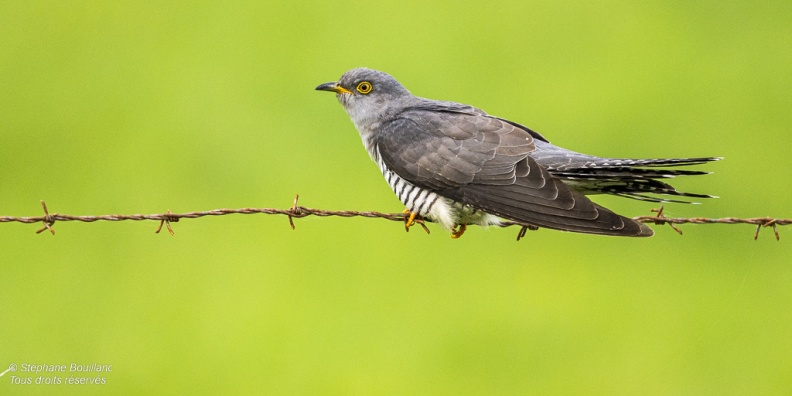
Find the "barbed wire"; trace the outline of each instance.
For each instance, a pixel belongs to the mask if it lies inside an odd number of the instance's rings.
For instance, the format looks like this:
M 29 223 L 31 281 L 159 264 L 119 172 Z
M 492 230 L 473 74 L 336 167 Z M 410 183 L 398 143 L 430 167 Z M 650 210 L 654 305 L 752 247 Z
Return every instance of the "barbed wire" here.
M 164 225 L 172 236 L 174 234 L 171 224 L 182 219 L 191 219 L 209 216 L 218 216 L 234 214 L 256 214 L 283 215 L 287 216 L 291 228 L 295 229 L 293 218 L 301 218 L 310 216 L 327 217 L 353 217 L 376 218 L 407 223 L 407 216 L 403 213 L 385 213 L 373 211 L 352 211 L 346 210 L 336 211 L 311 208 L 297 205 L 300 195 L 296 195 L 291 207 L 287 209 L 262 208 L 219 209 L 181 213 L 173 213 L 169 210 L 165 213 L 144 215 L 140 214 L 123 215 L 118 214 L 87 216 L 80 216 L 54 213 L 50 214 L 44 200 L 40 201 L 45 216 L 27 217 L 0 216 L 0 223 L 16 222 L 23 223 L 42 223 L 43 227 L 36 231 L 37 235 L 48 229 L 54 236 L 55 232 L 53 226 L 56 221 L 77 221 L 82 222 L 111 221 L 160 221 L 155 233 L 159 233 Z M 750 224 L 756 226 L 754 241 L 758 238 L 760 230 L 764 227 L 772 227 L 776 240 L 780 240 L 777 227 L 792 224 L 792 219 L 774 218 L 769 217 L 741 218 L 728 217 L 724 218 L 705 218 L 701 217 L 685 218 L 671 218 L 663 216 L 663 208 L 650 210 L 656 215 L 631 217 L 635 221 L 660 225 L 667 224 L 680 234 L 683 234 L 676 224 Z M 535 230 L 539 227 L 517 222 L 508 221 L 500 223 L 501 227 L 521 226 L 517 238 L 518 242 L 524 236 L 528 230 Z M 425 223 L 430 219 L 417 219 L 416 222 L 429 234 L 429 230 Z M 408 232 L 410 227 L 405 227 Z

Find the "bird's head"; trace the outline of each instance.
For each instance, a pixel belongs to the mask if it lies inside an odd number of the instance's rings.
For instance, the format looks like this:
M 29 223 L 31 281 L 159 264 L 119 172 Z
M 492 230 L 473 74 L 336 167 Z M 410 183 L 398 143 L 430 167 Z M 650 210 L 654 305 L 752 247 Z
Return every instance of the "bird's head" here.
M 330 82 L 317 86 L 316 90 L 335 92 L 339 101 L 356 124 L 363 123 L 367 120 L 385 114 L 390 110 L 404 106 L 408 102 L 404 100 L 412 97 L 409 91 L 405 88 L 395 79 L 386 73 L 366 68 L 356 68 L 344 73 L 337 82 Z

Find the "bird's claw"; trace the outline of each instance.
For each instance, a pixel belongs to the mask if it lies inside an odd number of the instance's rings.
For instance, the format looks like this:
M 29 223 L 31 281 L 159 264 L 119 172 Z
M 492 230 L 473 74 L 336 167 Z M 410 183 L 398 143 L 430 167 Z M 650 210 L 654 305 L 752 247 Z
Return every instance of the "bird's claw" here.
M 429 234 L 430 232 L 424 221 L 422 216 L 415 212 L 410 211 L 409 209 L 405 209 L 402 213 L 404 216 L 405 226 L 405 230 L 409 233 L 409 228 L 415 224 L 420 224 L 426 233 Z
M 413 212 L 408 209 L 405 209 L 402 213 L 405 217 L 405 228 L 408 232 L 410 227 L 415 223 L 416 217 L 419 215 L 415 212 Z
M 456 226 L 450 231 L 452 231 L 451 236 L 452 239 L 457 239 L 461 237 L 464 233 L 466 231 L 466 227 L 465 223 L 460 225 Z

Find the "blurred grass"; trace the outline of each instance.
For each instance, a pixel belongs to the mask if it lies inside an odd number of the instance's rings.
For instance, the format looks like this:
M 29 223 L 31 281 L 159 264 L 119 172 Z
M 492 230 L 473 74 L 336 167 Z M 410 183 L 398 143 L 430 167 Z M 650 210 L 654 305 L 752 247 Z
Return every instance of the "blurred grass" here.
M 39 199 L 46 200 L 52 212 L 75 214 L 148 213 L 251 206 L 287 208 L 296 192 L 305 206 L 329 209 L 402 210 L 362 148 L 356 132 L 333 96 L 312 91 L 320 83 L 335 80 L 350 67 L 367 66 L 389 71 L 417 95 L 469 103 L 537 129 L 556 144 L 599 155 L 641 157 L 721 155 L 727 160 L 705 167 L 716 174 L 676 182 L 682 189 L 722 196 L 698 206 L 667 205 L 667 216 L 790 216 L 790 93 L 792 86 L 792 8 L 788 3 L 608 2 L 506 2 L 492 8 L 448 2 L 234 3 L 186 3 L 25 2 L 6 5 L 0 19 L 0 215 L 40 215 Z M 474 229 L 456 242 L 439 230 L 404 233 L 399 224 L 365 219 L 299 219 L 293 232 L 284 217 L 228 216 L 176 223 L 176 236 L 154 235 L 155 223 L 57 223 L 58 236 L 34 235 L 35 225 L 0 225 L 0 318 L 0 363 L 100 363 L 114 366 L 105 386 L 21 386 L 0 377 L 3 392 L 21 393 L 492 394 L 780 394 L 792 387 L 789 245 L 784 227 L 778 244 L 767 231 L 754 243 L 750 226 L 683 226 L 683 238 L 664 226 L 649 240 L 613 239 L 540 230 L 515 244 L 515 229 Z M 648 214 L 651 204 L 600 196 L 597 201 L 626 215 Z

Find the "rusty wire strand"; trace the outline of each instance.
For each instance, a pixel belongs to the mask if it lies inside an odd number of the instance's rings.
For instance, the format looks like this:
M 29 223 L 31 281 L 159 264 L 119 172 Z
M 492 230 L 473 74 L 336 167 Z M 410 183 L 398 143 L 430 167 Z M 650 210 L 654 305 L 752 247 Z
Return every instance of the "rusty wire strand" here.
M 54 236 L 53 224 L 57 221 L 76 221 L 85 222 L 108 221 L 122 221 L 126 220 L 139 221 L 149 220 L 161 222 L 155 232 L 159 234 L 164 224 L 171 235 L 175 235 L 170 223 L 177 222 L 181 219 L 191 219 L 209 216 L 218 216 L 234 214 L 255 214 L 284 215 L 288 217 L 291 228 L 295 228 L 293 218 L 301 218 L 310 216 L 329 217 L 353 217 L 378 218 L 393 221 L 406 222 L 406 217 L 404 213 L 385 213 L 373 211 L 352 211 L 346 210 L 336 211 L 311 208 L 296 205 L 300 196 L 296 195 L 290 209 L 263 208 L 217 209 L 205 211 L 198 211 L 183 213 L 173 213 L 169 210 L 165 213 L 144 215 L 140 214 L 124 215 L 120 214 L 80 216 L 54 213 L 50 214 L 44 201 L 40 201 L 45 216 L 26 217 L 0 216 L 0 223 L 12 222 L 27 223 L 35 223 L 42 222 L 43 227 L 35 232 L 40 233 L 48 229 Z M 662 208 L 651 210 L 657 214 L 650 216 L 634 216 L 633 220 L 643 223 L 653 223 L 657 225 L 667 224 L 681 235 L 682 231 L 674 225 L 681 224 L 747 224 L 756 225 L 754 239 L 758 238 L 759 231 L 764 227 L 772 227 L 777 240 L 781 239 L 776 226 L 792 225 L 792 219 L 774 218 L 769 217 L 741 218 L 728 217 L 724 218 L 705 218 L 701 217 L 685 218 L 664 217 Z M 521 239 L 528 230 L 536 230 L 537 227 L 517 222 L 506 221 L 500 224 L 501 227 L 522 226 L 517 238 Z M 419 219 L 419 223 L 428 234 L 429 230 L 423 221 L 432 221 L 428 219 Z

